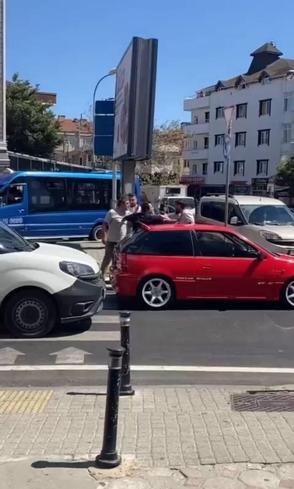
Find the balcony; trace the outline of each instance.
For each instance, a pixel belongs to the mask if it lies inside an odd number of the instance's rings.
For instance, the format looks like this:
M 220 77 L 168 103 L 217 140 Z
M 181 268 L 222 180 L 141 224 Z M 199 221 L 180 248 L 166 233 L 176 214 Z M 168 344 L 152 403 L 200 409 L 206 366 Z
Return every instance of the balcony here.
M 188 136 L 199 134 L 208 134 L 209 130 L 209 123 L 199 123 L 197 124 L 192 124 L 186 125 L 183 127 L 184 133 L 187 137 Z
M 182 175 L 180 179 L 180 183 L 189 185 L 187 184 L 201 185 L 205 184 L 205 177 L 198 176 L 192 175 Z
M 186 111 L 190 111 L 196 109 L 205 108 L 209 107 L 210 101 L 210 97 L 208 96 L 193 96 L 195 97 L 186 98 L 184 101 L 184 110 Z
M 193 159 L 202 160 L 207 160 L 208 158 L 208 149 L 199 149 L 195 150 L 191 149 L 185 149 L 182 155 L 183 159 L 188 160 L 195 160 Z

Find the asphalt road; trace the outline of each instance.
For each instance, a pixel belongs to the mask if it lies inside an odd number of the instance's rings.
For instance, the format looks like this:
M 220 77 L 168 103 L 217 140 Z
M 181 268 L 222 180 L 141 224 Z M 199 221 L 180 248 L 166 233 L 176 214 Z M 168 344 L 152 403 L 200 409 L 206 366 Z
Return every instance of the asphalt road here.
M 157 312 L 136 310 L 133 303 L 131 327 L 131 357 L 134 368 L 132 374 L 133 384 L 224 384 L 279 385 L 293 383 L 294 365 L 294 319 L 293 311 L 285 310 L 276 305 L 249 303 L 244 304 L 204 303 L 195 302 L 184 304 L 177 304 L 173 310 Z M 93 319 L 92 324 L 85 322 L 56 329 L 50 337 L 39 340 L 14 340 L 2 330 L 0 337 L 0 386 L 63 386 L 67 385 L 78 386 L 104 386 L 106 382 L 108 354 L 107 347 L 119 346 L 119 325 L 118 310 L 115 297 L 112 293 L 107 299 L 104 311 Z

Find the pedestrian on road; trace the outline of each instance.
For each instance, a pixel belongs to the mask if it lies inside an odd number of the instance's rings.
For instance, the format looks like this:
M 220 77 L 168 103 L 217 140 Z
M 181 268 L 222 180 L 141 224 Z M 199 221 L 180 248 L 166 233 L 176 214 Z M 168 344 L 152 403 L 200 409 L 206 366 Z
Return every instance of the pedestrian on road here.
M 132 213 L 138 213 L 142 211 L 141 207 L 138 203 L 136 195 L 129 193 L 128 195 L 129 207 L 129 211 Z
M 176 216 L 177 221 L 175 222 L 182 224 L 194 224 L 195 222 L 195 216 L 194 209 L 188 208 L 185 202 L 179 200 L 179 201 L 176 202 Z
M 120 198 L 117 203 L 117 208 L 109 210 L 105 217 L 102 229 L 102 241 L 105 246 L 105 254 L 101 266 L 101 271 L 103 278 L 107 269 L 112 261 L 113 261 L 115 248 L 119 243 L 127 234 L 127 222 L 123 219 L 129 214 L 128 207 L 128 200 L 125 198 Z

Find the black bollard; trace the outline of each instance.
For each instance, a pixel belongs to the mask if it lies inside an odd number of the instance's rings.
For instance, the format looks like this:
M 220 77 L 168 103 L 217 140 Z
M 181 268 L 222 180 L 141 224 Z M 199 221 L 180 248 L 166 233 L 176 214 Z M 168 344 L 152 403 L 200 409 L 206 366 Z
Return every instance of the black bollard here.
M 130 361 L 130 318 L 131 314 L 127 311 L 123 311 L 119 313 L 120 317 L 121 341 L 121 346 L 124 351 L 122 359 L 122 371 L 121 380 L 120 395 L 132 395 L 136 394 L 131 384 Z
M 119 398 L 121 378 L 121 373 L 123 349 L 122 348 L 112 349 L 109 348 L 110 360 L 108 371 L 108 375 L 107 394 L 105 411 L 104 430 L 103 443 L 101 453 L 96 458 L 96 465 L 100 468 L 110 469 L 118 466 L 121 462 L 121 458 L 118 454 L 116 448 L 117 435 L 118 417 Z

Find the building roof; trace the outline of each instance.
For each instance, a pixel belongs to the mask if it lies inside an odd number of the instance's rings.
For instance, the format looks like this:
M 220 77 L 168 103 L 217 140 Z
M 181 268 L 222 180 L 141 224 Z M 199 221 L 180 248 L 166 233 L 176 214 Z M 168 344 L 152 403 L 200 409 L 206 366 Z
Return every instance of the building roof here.
M 260 54 L 267 53 L 274 54 L 278 56 L 280 56 L 284 54 L 272 43 L 274 42 L 268 42 L 264 44 L 251 53 L 251 56 L 254 56 Z
M 285 76 L 289 71 L 294 70 L 294 59 L 280 58 L 282 53 L 273 43 L 268 42 L 255 50 L 251 55 L 254 57 L 247 73 L 240 74 L 231 78 L 224 80 L 219 80 L 212 86 L 207 87 L 199 91 L 198 94 L 204 95 L 219 90 L 231 88 L 236 88 L 244 83 L 245 85 L 262 81 L 265 78 L 279 78 Z
M 63 133 L 77 133 L 81 132 L 85 134 L 85 133 L 91 135 L 92 133 L 92 123 L 85 119 L 72 119 L 66 118 L 63 116 L 58 116 L 57 120 L 58 120 L 60 128 L 59 131 Z

